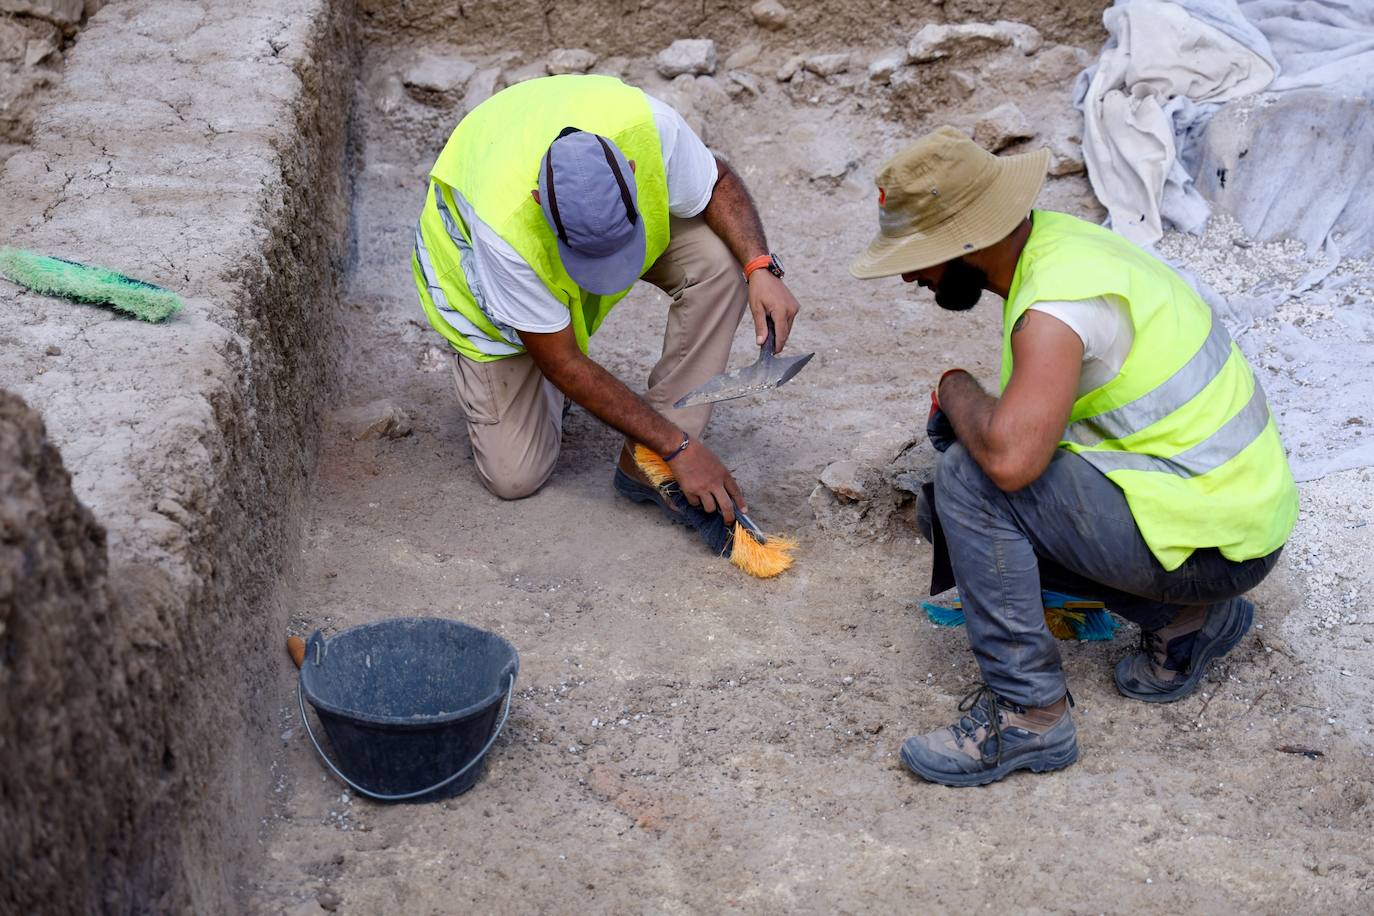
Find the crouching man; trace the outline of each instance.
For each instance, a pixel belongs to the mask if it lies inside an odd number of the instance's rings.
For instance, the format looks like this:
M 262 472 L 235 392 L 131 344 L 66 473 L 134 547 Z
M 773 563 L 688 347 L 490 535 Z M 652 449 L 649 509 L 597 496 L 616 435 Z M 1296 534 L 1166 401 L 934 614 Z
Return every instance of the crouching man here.
M 961 368 L 944 372 L 934 390 L 928 431 L 942 455 L 935 478 L 928 536 L 947 555 L 966 615 L 968 637 L 985 682 L 964 700 L 956 723 L 904 742 L 901 759 L 917 776 L 949 786 L 983 785 L 1021 768 L 1041 772 L 1071 765 L 1079 752 L 1059 650 L 1044 621 L 1041 588 L 1097 599 L 1142 628 L 1139 651 L 1121 660 L 1113 675 L 1121 695 L 1149 702 L 1173 702 L 1195 691 L 1210 662 L 1231 650 L 1251 627 L 1254 606 L 1242 596 L 1271 571 L 1297 517 L 1297 493 L 1278 432 L 1252 369 L 1207 305 L 1172 269 L 1114 233 L 1065 214 L 1031 209 L 1046 174 L 1047 151 L 997 158 L 948 126 L 937 130 L 885 164 L 878 176 L 880 233 L 850 268 L 859 279 L 898 275 L 933 291 L 938 306 L 967 311 L 987 290 L 1004 299 L 1000 395 L 992 395 Z

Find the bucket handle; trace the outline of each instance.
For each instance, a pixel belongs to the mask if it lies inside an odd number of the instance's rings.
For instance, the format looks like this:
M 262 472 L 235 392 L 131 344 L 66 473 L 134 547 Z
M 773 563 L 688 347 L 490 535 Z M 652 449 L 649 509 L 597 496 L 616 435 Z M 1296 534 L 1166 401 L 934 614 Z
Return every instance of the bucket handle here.
M 383 794 L 372 791 L 361 786 L 342 773 L 322 748 L 311 727 L 305 705 L 299 678 L 297 684 L 298 703 L 303 722 L 310 740 L 321 758 L 331 771 L 345 783 L 359 793 L 377 800 L 386 801 L 401 801 L 425 795 L 440 789 L 462 776 L 471 768 L 482 760 L 500 735 L 504 728 L 508 719 L 512 700 L 515 674 L 511 674 L 508 686 L 505 707 L 501 720 L 488 742 L 471 760 L 456 772 L 436 784 L 420 790 L 401 794 Z

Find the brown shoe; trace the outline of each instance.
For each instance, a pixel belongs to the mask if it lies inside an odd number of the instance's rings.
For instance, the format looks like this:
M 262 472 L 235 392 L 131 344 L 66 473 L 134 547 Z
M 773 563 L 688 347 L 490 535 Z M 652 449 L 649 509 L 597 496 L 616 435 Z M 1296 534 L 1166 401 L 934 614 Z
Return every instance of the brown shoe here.
M 1077 759 L 1076 731 L 1069 711 L 1072 699 L 1067 695 L 1049 707 L 1027 708 L 998 697 L 985 685 L 980 685 L 960 702 L 959 711 L 964 714 L 956 723 L 921 736 L 909 737 L 902 746 L 900 758 L 911 771 L 929 781 L 956 787 L 983 785 L 999 780 L 1015 770 L 1022 769 L 1043 772 L 1067 767 Z
M 1229 652 L 1251 628 L 1254 607 L 1248 600 L 1238 597 L 1212 605 L 1198 605 L 1187 608 L 1166 626 L 1155 630 L 1141 630 L 1141 651 L 1120 661 L 1114 670 L 1114 679 L 1120 693 L 1128 697 L 1148 702 L 1171 702 L 1184 698 L 1195 690 L 1211 662 Z

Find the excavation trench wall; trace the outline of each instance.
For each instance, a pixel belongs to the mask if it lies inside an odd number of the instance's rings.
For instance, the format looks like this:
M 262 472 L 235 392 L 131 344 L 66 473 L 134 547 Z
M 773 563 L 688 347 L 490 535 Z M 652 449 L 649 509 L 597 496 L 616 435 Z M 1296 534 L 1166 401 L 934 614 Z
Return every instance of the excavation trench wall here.
M 333 388 L 341 342 L 333 320 L 348 200 L 346 135 L 356 49 L 353 8 L 342 0 L 251 0 L 234 4 L 129 0 L 100 9 L 69 54 L 62 84 L 37 115 L 31 143 L 10 157 L 0 172 L 0 242 L 122 270 L 178 291 L 187 305 L 179 317 L 157 326 L 0 284 L 0 389 L 0 456 L 0 825 L 0 912 L 236 912 L 245 862 L 258 855 L 258 828 L 272 782 L 265 740 L 276 714 L 263 689 L 279 671 L 285 613 L 273 596 L 293 549 L 322 407 Z
M 1032 23 L 1052 41 L 1067 42 L 1091 35 L 1100 42 L 1103 4 L 1038 0 L 832 0 L 771 4 L 784 12 L 765 12 L 749 0 L 603 0 L 597 3 L 550 4 L 541 0 L 513 0 L 509 2 L 448 2 L 444 0 L 358 0 L 359 11 L 370 38 L 450 41 L 544 58 L 551 49 L 584 47 L 604 55 L 640 56 L 653 54 L 677 38 L 710 38 L 727 51 L 750 41 L 784 49 L 794 41 L 798 51 L 818 52 L 857 44 L 874 50 L 886 44 L 904 48 L 916 30 L 928 23 L 986 22 L 1001 19 Z

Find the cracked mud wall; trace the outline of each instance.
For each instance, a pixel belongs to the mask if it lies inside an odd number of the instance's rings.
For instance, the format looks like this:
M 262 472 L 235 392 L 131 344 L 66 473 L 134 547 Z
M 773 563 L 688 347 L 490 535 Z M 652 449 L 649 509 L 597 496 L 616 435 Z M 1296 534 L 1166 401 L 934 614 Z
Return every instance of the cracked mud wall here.
M 292 553 L 322 414 L 336 385 L 341 339 L 334 320 L 348 206 L 346 139 L 356 47 L 352 4 L 327 0 L 237 4 L 126 2 L 107 7 L 81 35 L 59 87 L 38 114 L 32 142 L 0 165 L 0 220 L 10 244 L 118 268 L 182 293 L 186 311 L 167 325 L 144 325 L 98 309 L 0 287 L 0 386 L 16 390 L 47 423 L 46 440 L 35 416 L 7 397 L 1 439 L 57 479 L 56 447 L 63 453 L 77 503 L 40 487 L 5 538 L 3 571 L 18 567 L 15 583 L 46 589 L 43 600 L 0 587 L 2 634 L 0 733 L 6 772 L 0 787 L 0 820 L 8 832 L 0 863 L 0 912 L 233 912 L 245 870 L 259 853 L 257 831 L 272 777 L 263 739 L 273 726 L 264 691 L 278 666 L 284 614 L 274 591 Z M 11 551 L 15 542 L 43 545 L 38 566 Z M 58 534 L 45 533 L 43 518 L 57 519 Z

